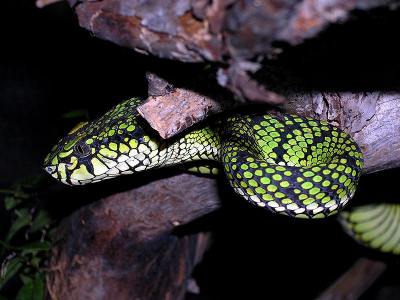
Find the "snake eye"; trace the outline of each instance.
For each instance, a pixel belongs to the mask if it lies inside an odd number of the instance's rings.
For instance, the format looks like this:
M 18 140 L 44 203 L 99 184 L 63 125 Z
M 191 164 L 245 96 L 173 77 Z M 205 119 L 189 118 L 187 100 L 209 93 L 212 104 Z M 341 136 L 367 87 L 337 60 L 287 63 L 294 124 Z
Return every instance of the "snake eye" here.
M 81 157 L 85 157 L 89 155 L 90 153 L 90 147 L 84 143 L 77 143 L 74 147 L 74 149 L 79 156 Z

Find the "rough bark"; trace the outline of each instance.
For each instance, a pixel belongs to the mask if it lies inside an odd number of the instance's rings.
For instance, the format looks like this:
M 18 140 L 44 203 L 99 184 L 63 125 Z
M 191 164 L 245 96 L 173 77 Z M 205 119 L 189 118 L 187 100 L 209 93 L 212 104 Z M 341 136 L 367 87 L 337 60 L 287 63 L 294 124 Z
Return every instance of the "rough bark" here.
M 242 98 L 274 104 L 284 103 L 284 98 L 252 79 L 249 74 L 257 70 L 261 66 L 257 63 L 264 58 L 273 55 L 281 49 L 273 44 L 281 41 L 295 46 L 308 38 L 314 37 L 331 23 L 346 20 L 354 9 L 364 10 L 394 2 L 385 0 L 333 0 L 329 1 L 317 0 L 287 1 L 289 0 L 261 1 L 218 0 L 214 1 L 199 0 L 155 0 L 149 1 L 127 0 L 105 0 L 101 1 L 85 0 L 67 0 L 75 8 L 81 26 L 91 31 L 93 35 L 133 49 L 141 53 L 151 54 L 159 57 L 188 62 L 215 62 L 224 64 L 218 73 L 218 82 Z
M 114 195 L 79 210 L 69 217 L 61 224 L 57 236 L 61 237 L 54 247 L 48 274 L 48 289 L 52 299 L 109 299 L 111 295 L 116 299 L 183 299 L 192 269 L 200 259 L 206 248 L 208 241 L 208 235 L 203 233 L 192 235 L 174 234 L 174 230 L 179 224 L 184 224 L 218 208 L 220 204 L 217 194 L 215 180 L 186 174 L 153 182 L 133 190 Z
M 352 10 L 359 9 L 365 10 L 381 5 L 388 5 L 395 1 L 371 0 L 358 0 L 351 1 L 337 0 L 327 1 L 315 0 L 289 1 L 285 0 L 269 1 L 241 1 L 235 0 L 199 1 L 183 0 L 173 1 L 157 0 L 149 1 L 127 0 L 80 1 L 74 0 L 68 0 L 71 5 L 75 7 L 81 26 L 89 30 L 96 36 L 139 51 L 166 58 L 188 62 L 201 62 L 208 61 L 223 62 L 248 60 L 260 55 L 268 55 L 277 51 L 273 45 L 274 41 L 283 41 L 293 45 L 301 43 L 306 38 L 314 37 L 330 23 L 347 20 Z
M 148 90 L 149 97 L 145 102 L 138 107 L 138 111 L 159 134 L 163 138 L 169 138 L 181 132 L 194 124 L 203 120 L 208 116 L 234 107 L 237 105 L 232 96 L 221 89 L 214 90 L 209 88 L 201 94 L 193 90 L 186 88 L 179 88 L 170 83 L 153 73 L 149 73 L 147 77 L 149 85 Z
M 363 151 L 365 162 L 364 174 L 400 166 L 400 135 L 398 134 L 400 126 L 400 94 L 396 92 L 373 92 L 363 93 L 341 92 L 335 93 L 331 92 L 293 93 L 286 91 L 288 102 L 282 109 L 289 112 L 318 119 L 326 120 L 351 134 Z M 141 114 L 163 138 L 170 137 L 181 132 L 194 124 L 203 120 L 208 116 L 237 106 L 236 102 L 225 100 L 221 101 L 216 94 L 206 97 L 190 90 L 181 88 L 175 89 L 172 84 L 168 84 L 168 88 L 165 88 L 161 95 L 150 96 L 148 100 L 138 108 Z

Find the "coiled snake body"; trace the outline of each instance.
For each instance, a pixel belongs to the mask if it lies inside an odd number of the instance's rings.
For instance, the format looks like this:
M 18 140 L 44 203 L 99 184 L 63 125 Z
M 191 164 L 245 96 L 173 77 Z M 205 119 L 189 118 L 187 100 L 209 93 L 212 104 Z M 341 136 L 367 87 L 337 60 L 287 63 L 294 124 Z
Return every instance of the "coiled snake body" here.
M 232 115 L 226 119 L 192 131 L 177 139 L 163 141 L 153 132 L 137 113 L 136 108 L 140 101 L 136 99 L 130 99 L 118 105 L 97 120 L 74 129 L 54 147 L 45 160 L 45 170 L 55 178 L 67 184 L 78 185 L 101 181 L 121 175 L 134 173 L 153 168 L 159 168 L 178 164 L 198 162 L 199 170 L 209 170 L 200 166 L 208 161 L 221 161 L 226 176 L 234 190 L 245 199 L 261 207 L 290 216 L 306 218 L 321 218 L 336 213 L 353 196 L 363 165 L 362 153 L 356 143 L 344 132 L 326 122 L 287 114 L 277 116 L 260 114 Z

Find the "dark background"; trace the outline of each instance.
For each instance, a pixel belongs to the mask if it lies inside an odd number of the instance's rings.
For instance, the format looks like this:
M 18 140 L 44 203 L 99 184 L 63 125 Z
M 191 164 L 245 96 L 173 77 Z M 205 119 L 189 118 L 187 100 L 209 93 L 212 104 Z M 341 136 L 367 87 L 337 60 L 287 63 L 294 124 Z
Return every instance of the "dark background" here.
M 145 72 L 150 68 L 192 77 L 200 76 L 198 66 L 184 66 L 151 58 L 97 39 L 78 26 L 76 17 L 65 3 L 59 3 L 40 10 L 35 7 L 33 1 L 8 0 L 0 4 L 0 172 L 0 187 L 5 187 L 19 179 L 41 173 L 42 159 L 55 142 L 78 122 L 78 118 L 62 118 L 63 114 L 76 110 L 87 110 L 91 119 L 127 97 L 135 96 L 146 97 Z M 223 210 L 196 222 L 195 227 L 215 232 L 213 245 L 194 274 L 206 298 L 191 295 L 191 299 L 227 299 L 241 297 L 245 299 L 312 299 L 346 270 L 361 256 L 383 259 L 388 262 L 388 270 L 362 299 L 400 299 L 398 258 L 382 256 L 357 245 L 343 233 L 334 218 L 325 221 L 312 223 L 272 216 L 239 200 L 221 184 L 221 189 L 226 198 Z M 398 90 L 400 70 L 398 31 L 400 23 L 399 12 L 380 9 L 367 13 L 357 12 L 349 23 L 332 26 L 319 37 L 293 49 L 283 44 L 285 51 L 272 65 L 282 66 L 306 89 L 359 90 Z M 394 170 L 363 177 L 354 203 L 389 201 L 398 201 L 397 185 L 400 171 Z M 97 195 L 110 194 L 97 185 Z M 74 209 L 84 204 L 74 202 Z M 68 189 L 59 185 L 54 182 L 58 189 Z

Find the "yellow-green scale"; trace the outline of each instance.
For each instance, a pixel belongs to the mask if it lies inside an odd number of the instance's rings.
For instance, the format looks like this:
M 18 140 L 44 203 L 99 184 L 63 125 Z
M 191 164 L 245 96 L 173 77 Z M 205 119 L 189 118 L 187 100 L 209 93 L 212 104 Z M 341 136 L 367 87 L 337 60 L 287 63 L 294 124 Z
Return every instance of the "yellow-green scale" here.
M 134 173 L 157 167 L 163 167 L 196 161 L 200 162 L 196 170 L 202 172 L 213 169 L 200 166 L 210 160 L 221 161 L 227 177 L 234 190 L 244 198 L 251 202 L 282 214 L 299 217 L 318 218 L 332 214 L 345 205 L 354 192 L 363 164 L 362 155 L 358 147 L 348 135 L 325 122 L 283 114 L 278 116 L 258 114 L 248 115 L 234 115 L 209 126 L 192 131 L 170 140 L 163 140 L 149 128 L 137 113 L 136 108 L 140 101 L 133 98 L 120 104 L 95 121 L 76 128 L 55 147 L 45 160 L 46 170 L 54 177 L 68 184 L 83 184 L 100 181 L 121 175 Z
M 340 149 L 331 151 L 331 133 L 334 132 L 333 136 L 337 136 L 337 129 L 323 122 L 285 115 L 282 118 L 266 115 L 261 117 L 247 118 L 235 117 L 228 120 L 230 130 L 226 135 L 223 151 L 223 160 L 232 185 L 236 192 L 251 202 L 276 212 L 298 217 L 311 218 L 320 218 L 336 213 L 338 209 L 344 206 L 354 193 L 351 183 L 357 182 L 360 171 L 358 166 L 362 164 L 361 156 L 354 159 Z M 337 162 L 335 166 L 336 174 L 333 178 L 322 180 L 331 172 L 326 163 L 331 159 Z M 342 139 L 341 143 L 354 144 L 346 134 L 341 132 Z M 355 176 L 350 174 L 355 166 L 357 170 Z M 351 160 L 353 168 L 348 166 L 348 160 Z M 243 132 L 246 132 L 245 138 L 241 137 Z M 308 142 L 304 142 L 307 133 Z M 337 184 L 330 188 L 332 182 Z

